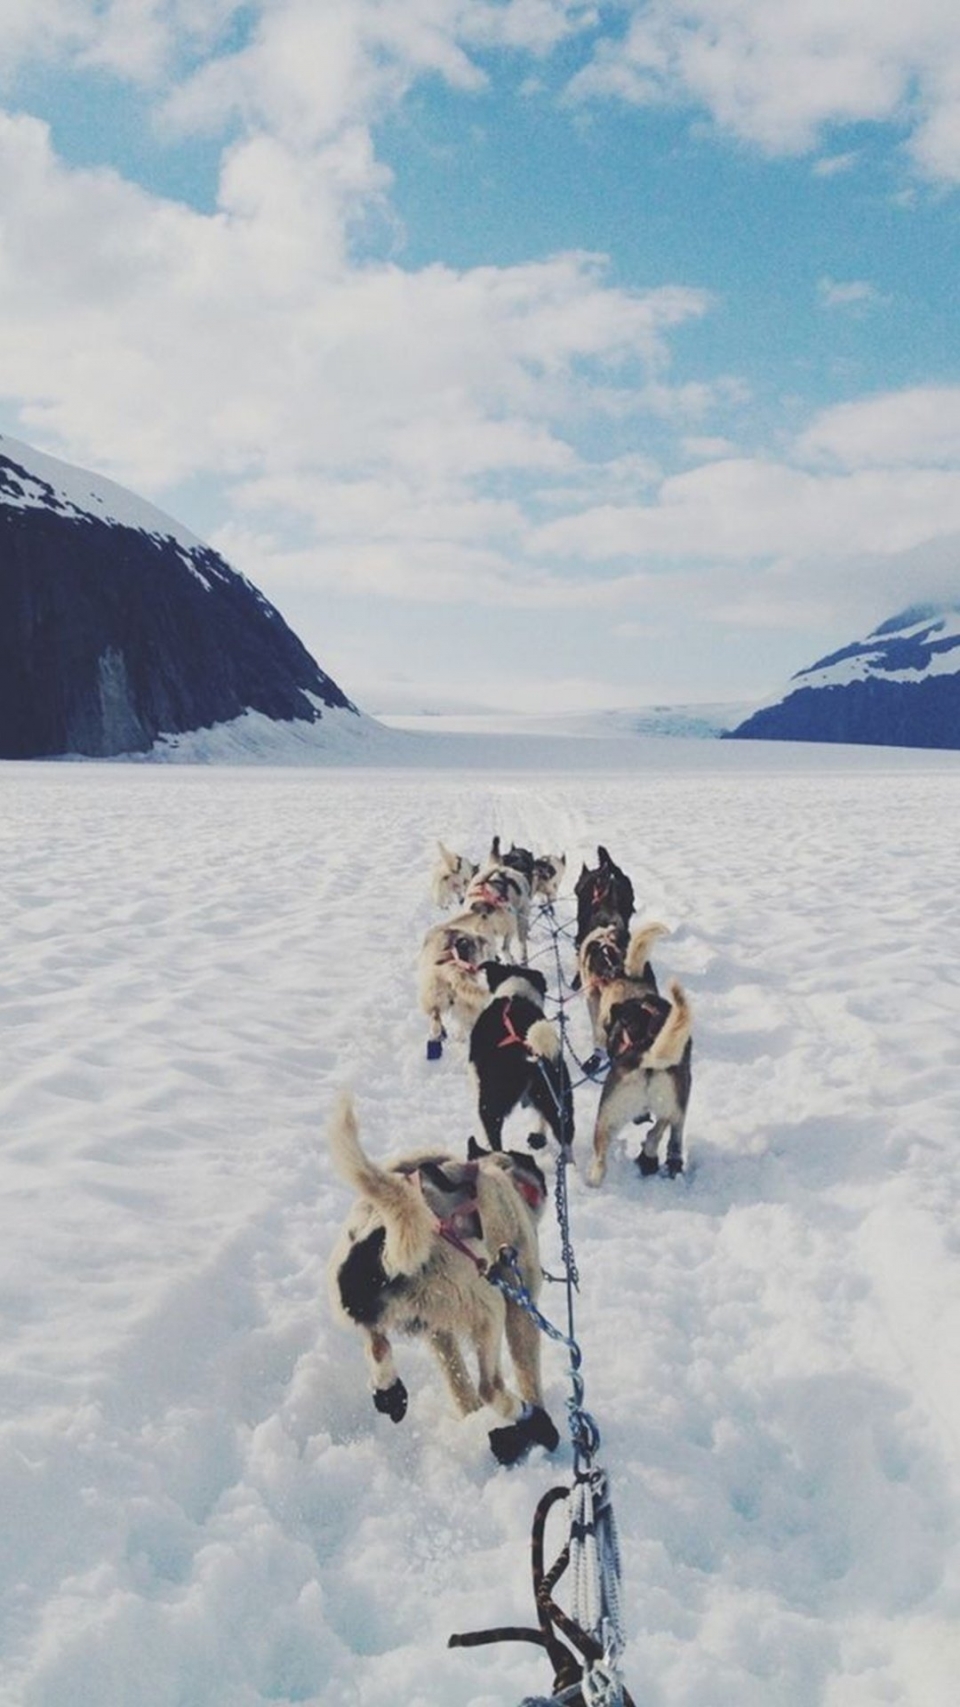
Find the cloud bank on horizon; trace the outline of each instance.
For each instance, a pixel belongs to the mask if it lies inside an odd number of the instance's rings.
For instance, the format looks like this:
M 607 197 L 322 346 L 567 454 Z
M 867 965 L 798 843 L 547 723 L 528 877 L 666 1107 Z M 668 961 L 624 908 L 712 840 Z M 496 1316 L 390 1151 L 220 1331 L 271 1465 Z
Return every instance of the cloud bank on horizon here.
M 599 7 L 560 0 L 3 0 L 0 72 L 0 429 L 134 487 L 208 539 L 276 603 L 326 669 L 369 709 L 446 699 L 546 710 L 763 696 L 796 670 L 914 599 L 957 595 L 960 519 L 960 315 L 954 287 L 960 180 L 960 14 L 943 0 L 900 9 L 771 0 L 657 0 Z

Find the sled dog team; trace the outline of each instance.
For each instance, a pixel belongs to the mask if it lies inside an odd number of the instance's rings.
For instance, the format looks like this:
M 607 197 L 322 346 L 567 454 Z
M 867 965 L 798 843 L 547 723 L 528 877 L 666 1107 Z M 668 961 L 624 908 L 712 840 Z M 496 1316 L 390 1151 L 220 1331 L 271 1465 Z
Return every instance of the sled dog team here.
M 436 1356 L 458 1410 L 465 1415 L 489 1404 L 505 1421 L 488 1435 L 499 1462 L 515 1463 L 536 1443 L 553 1451 L 560 1437 L 542 1402 L 539 1329 L 529 1313 L 488 1279 L 506 1245 L 516 1253 L 516 1274 L 534 1301 L 542 1283 L 537 1228 L 548 1195 L 545 1176 L 528 1151 L 502 1150 L 503 1123 L 517 1106 L 531 1110 L 530 1148 L 541 1149 L 549 1131 L 559 1144 L 573 1146 L 573 1090 L 558 1028 L 545 1017 L 546 979 L 526 964 L 532 906 L 553 904 L 566 871 L 565 855 L 542 855 L 512 845 L 505 853 L 497 836 L 480 866 L 440 845 L 430 889 L 435 906 L 459 911 L 427 931 L 419 955 L 419 1000 L 429 1022 L 428 1059 L 441 1054 L 448 1020 L 465 1037 L 486 1148 L 470 1138 L 465 1161 L 447 1153 L 419 1152 L 380 1165 L 364 1152 L 351 1099 L 342 1097 L 331 1121 L 333 1163 L 359 1196 L 329 1261 L 332 1303 L 339 1317 L 362 1333 L 376 1409 L 399 1423 L 407 1409 L 407 1391 L 395 1368 L 389 1334 L 423 1336 Z M 691 1018 L 688 1000 L 675 979 L 661 995 L 649 956 L 667 928 L 656 923 L 632 927 L 635 900 L 632 882 L 601 845 L 596 868 L 583 867 L 575 885 L 577 974 L 574 983 L 584 995 L 596 1051 L 587 1069 L 608 1063 L 594 1129 L 588 1184 L 602 1184 L 611 1140 L 630 1122 L 653 1121 L 636 1159 L 641 1174 L 657 1174 L 664 1137 L 666 1173 L 672 1177 L 684 1169 L 683 1132 L 691 1084 Z M 503 1338 L 509 1348 L 517 1391 L 506 1386 L 502 1368 Z M 463 1359 L 461 1341 L 472 1344 L 478 1371 L 475 1383 Z

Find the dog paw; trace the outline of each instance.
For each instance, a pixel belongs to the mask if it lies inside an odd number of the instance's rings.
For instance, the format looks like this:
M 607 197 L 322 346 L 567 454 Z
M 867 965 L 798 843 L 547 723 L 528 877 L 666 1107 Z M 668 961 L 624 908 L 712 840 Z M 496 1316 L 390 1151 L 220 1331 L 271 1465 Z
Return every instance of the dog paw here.
M 554 1451 L 559 1444 L 559 1434 L 547 1412 L 541 1406 L 531 1406 L 516 1422 L 491 1431 L 488 1436 L 491 1449 L 498 1462 L 506 1466 L 518 1463 L 534 1445 L 543 1445 L 548 1452 Z
M 636 1164 L 642 1176 L 651 1176 L 659 1173 L 659 1160 L 657 1156 L 647 1154 L 642 1151 L 636 1158 Z
M 670 1178 L 675 1178 L 684 1171 L 684 1161 L 681 1156 L 667 1156 L 666 1169 L 667 1173 Z
M 408 1393 L 402 1381 L 398 1378 L 387 1388 L 374 1390 L 373 1397 L 375 1408 L 379 1413 L 388 1415 L 394 1423 L 400 1422 L 406 1414 L 408 1402 Z
M 587 1184 L 592 1187 L 599 1187 L 603 1182 L 606 1170 L 604 1165 L 599 1162 L 595 1159 L 591 1164 L 586 1176 Z

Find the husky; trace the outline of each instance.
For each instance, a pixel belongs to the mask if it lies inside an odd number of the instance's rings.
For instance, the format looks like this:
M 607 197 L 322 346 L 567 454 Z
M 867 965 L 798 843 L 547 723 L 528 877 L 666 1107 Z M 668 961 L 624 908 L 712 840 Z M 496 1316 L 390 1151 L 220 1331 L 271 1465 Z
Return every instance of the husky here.
M 527 1140 L 533 1148 L 542 1148 L 549 1130 L 560 1145 L 572 1145 L 574 1133 L 573 1094 L 556 1027 L 543 1016 L 547 982 L 541 972 L 525 967 L 486 961 L 479 970 L 493 997 L 474 1022 L 469 1041 L 469 1060 L 477 1086 L 479 1118 L 492 1151 L 500 1151 L 504 1121 L 517 1105 L 533 1109 L 538 1124 Z
M 530 919 L 531 879 L 524 868 L 527 860 L 531 861 L 531 874 L 533 856 L 522 850 L 512 849 L 512 856 L 523 855 L 522 863 L 508 863 L 509 856 L 501 856 L 499 837 L 493 837 L 489 856 L 469 883 L 465 895 L 465 907 L 487 907 L 493 910 L 492 920 L 504 955 L 509 955 L 516 940 L 520 961 L 526 962 Z
M 668 987 L 669 999 L 643 987 L 621 999 L 611 999 L 604 1010 L 605 1043 L 610 1065 L 599 1104 L 593 1138 L 593 1159 L 587 1175 L 588 1185 L 600 1186 L 605 1176 L 609 1143 L 625 1124 L 653 1116 L 653 1124 L 636 1159 L 641 1175 L 658 1173 L 660 1140 L 667 1134 L 666 1169 L 672 1178 L 684 1169 L 683 1135 L 691 1088 L 691 1015 L 688 999 L 676 979 Z
M 589 932 L 581 944 L 578 956 L 578 969 L 580 985 L 586 999 L 595 1047 L 606 1048 L 606 1023 L 611 1005 L 615 1000 L 625 1000 L 629 995 L 658 994 L 657 983 L 649 958 L 651 948 L 660 937 L 669 934 L 667 927 L 659 923 L 652 923 L 634 930 L 628 939 L 620 924 L 602 925 Z
M 546 854 L 535 856 L 533 864 L 532 891 L 533 898 L 538 898 L 545 903 L 552 903 L 557 899 L 566 869 L 566 854 Z
M 575 885 L 575 893 L 577 900 L 577 931 L 574 944 L 578 950 L 586 935 L 599 925 L 612 923 L 620 925 L 624 931 L 628 930 L 635 907 L 635 897 L 632 882 L 622 869 L 615 864 L 606 848 L 601 845 L 597 849 L 598 863 L 595 868 L 587 868 L 584 863 Z
M 398 1424 L 406 1413 L 409 1394 L 394 1365 L 391 1334 L 422 1336 L 434 1352 L 458 1411 L 464 1416 L 489 1404 L 505 1422 L 489 1434 L 490 1448 L 501 1463 L 515 1463 L 536 1443 L 552 1451 L 559 1443 L 558 1433 L 544 1406 L 540 1365 L 540 1331 L 532 1316 L 487 1279 L 505 1246 L 513 1249 L 521 1282 L 535 1300 L 542 1280 L 537 1229 L 547 1195 L 544 1175 L 530 1157 L 505 1153 L 465 1162 L 446 1154 L 416 1153 L 381 1165 L 364 1153 L 352 1100 L 344 1095 L 336 1107 L 330 1129 L 331 1153 L 338 1172 L 359 1195 L 330 1259 L 328 1273 L 332 1303 L 339 1319 L 362 1333 L 376 1410 Z M 500 1366 L 505 1335 L 518 1391 L 508 1388 Z M 476 1353 L 478 1376 L 475 1384 L 460 1349 L 465 1340 Z
M 431 928 L 426 932 L 419 954 L 419 1003 L 430 1022 L 430 1045 L 438 1054 L 445 1034 L 444 1018 L 451 1017 L 465 1034 L 489 999 L 489 989 L 478 980 L 479 966 L 496 951 L 498 922 L 496 912 L 492 905 L 478 903 L 475 907 Z
M 438 841 L 439 857 L 431 876 L 431 895 L 434 905 L 445 910 L 455 903 L 462 903 L 468 884 L 479 867 L 465 856 L 448 850 L 442 841 Z

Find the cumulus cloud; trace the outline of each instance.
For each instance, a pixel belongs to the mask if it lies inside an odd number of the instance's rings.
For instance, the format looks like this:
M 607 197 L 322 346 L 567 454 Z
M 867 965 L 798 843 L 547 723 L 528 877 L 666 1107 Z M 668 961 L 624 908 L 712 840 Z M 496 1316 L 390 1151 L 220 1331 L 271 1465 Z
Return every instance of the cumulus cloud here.
M 596 256 L 570 254 L 512 267 L 457 271 L 437 264 L 414 273 L 387 263 L 351 263 L 345 238 L 347 210 L 384 183 L 365 132 L 346 133 L 325 149 L 302 156 L 263 136 L 237 143 L 225 161 L 219 208 L 211 217 L 146 195 L 110 171 L 71 171 L 55 158 L 45 126 L 31 119 L 0 121 L 0 168 L 4 183 L 5 265 L 0 283 L 0 367 L 7 396 L 22 398 L 26 420 L 56 434 L 72 455 L 94 446 L 113 472 L 153 490 L 193 469 L 360 468 L 387 465 L 471 475 L 495 469 L 564 469 L 572 459 L 559 427 L 568 410 L 589 409 L 591 364 L 607 373 L 623 362 L 661 371 L 669 329 L 703 310 L 701 293 L 674 288 L 635 293 L 610 285 Z
M 833 461 L 849 469 L 960 468 L 960 386 L 930 386 L 910 388 L 838 405 L 820 413 L 800 437 L 796 446 L 799 459 L 805 462 Z
M 597 561 L 662 558 L 755 562 L 782 556 L 788 550 L 793 560 L 818 555 L 838 562 L 859 553 L 903 550 L 935 535 L 960 528 L 960 469 L 861 469 L 846 475 L 828 475 L 758 459 L 731 459 L 664 480 L 654 504 L 601 506 L 548 523 L 535 530 L 530 543 L 536 551 Z
M 23 63 L 37 62 L 99 68 L 144 85 L 154 84 L 174 67 L 216 50 L 225 40 L 231 23 L 248 12 L 245 0 L 1 0 L 0 19 L 3 48 L 2 80 L 9 81 Z
M 605 32 L 586 67 L 572 81 L 570 94 L 581 99 L 612 97 L 635 103 L 677 101 L 705 109 L 722 128 L 772 154 L 797 154 L 814 150 L 834 127 L 868 122 L 901 124 L 909 133 L 909 148 L 919 169 L 933 179 L 960 181 L 960 14 L 950 0 L 919 0 L 911 7 L 876 5 L 870 0 L 848 0 L 842 7 L 820 0 L 668 0 L 635 0 L 618 8 L 624 24 L 621 40 Z M 832 170 L 849 164 L 849 155 L 833 154 Z

